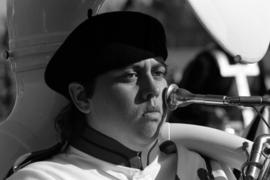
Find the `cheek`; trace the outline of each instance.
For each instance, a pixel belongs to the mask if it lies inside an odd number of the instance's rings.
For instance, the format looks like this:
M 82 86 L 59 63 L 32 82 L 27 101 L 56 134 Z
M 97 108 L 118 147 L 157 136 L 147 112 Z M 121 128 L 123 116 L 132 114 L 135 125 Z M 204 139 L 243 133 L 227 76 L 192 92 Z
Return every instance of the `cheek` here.
M 118 86 L 112 88 L 108 98 L 112 104 L 112 107 L 115 112 L 116 110 L 116 113 L 121 114 L 124 116 L 132 115 L 132 113 L 136 112 L 135 98 L 137 94 L 136 90 L 127 87 L 125 88 L 121 87 L 120 89 Z
M 136 108 L 134 104 L 134 101 L 136 94 L 135 92 L 127 88 L 121 88 L 117 86 L 107 89 L 103 89 L 93 96 L 93 109 L 98 118 L 102 118 L 117 119 L 119 120 L 123 118 L 127 118 L 136 112 Z

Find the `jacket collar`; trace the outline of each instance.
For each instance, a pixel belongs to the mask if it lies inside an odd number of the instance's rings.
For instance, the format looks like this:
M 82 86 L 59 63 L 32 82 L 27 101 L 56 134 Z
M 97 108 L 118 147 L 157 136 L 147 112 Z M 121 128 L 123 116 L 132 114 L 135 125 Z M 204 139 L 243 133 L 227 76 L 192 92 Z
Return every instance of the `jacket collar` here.
M 135 151 L 128 148 L 123 145 L 119 142 L 107 136 L 92 128 L 88 126 L 81 131 L 81 132 L 78 136 L 73 139 L 70 143 L 72 146 L 85 153 L 95 157 L 104 161 L 119 165 L 141 169 L 143 168 L 142 157 L 141 158 L 142 152 Z M 158 145 L 156 141 L 148 151 L 147 154 L 147 161 L 150 161 L 148 157 L 154 148 L 154 147 Z M 147 162 L 148 165 L 151 162 Z

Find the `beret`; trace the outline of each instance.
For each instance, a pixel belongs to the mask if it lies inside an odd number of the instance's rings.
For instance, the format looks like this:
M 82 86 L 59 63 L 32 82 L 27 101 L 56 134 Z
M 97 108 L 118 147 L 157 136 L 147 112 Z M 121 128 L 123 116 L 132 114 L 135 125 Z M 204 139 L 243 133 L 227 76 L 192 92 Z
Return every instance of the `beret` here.
M 73 30 L 68 36 L 52 57 L 47 66 L 45 72 L 45 83 L 52 89 L 68 98 L 69 98 L 68 87 L 69 83 L 74 82 L 84 82 L 92 80 L 99 75 L 108 71 L 124 67 L 147 58 L 160 57 L 165 61 L 167 57 L 167 52 L 165 32 L 161 23 L 156 19 L 148 15 L 142 13 L 129 11 L 115 11 L 92 16 L 90 16 Z

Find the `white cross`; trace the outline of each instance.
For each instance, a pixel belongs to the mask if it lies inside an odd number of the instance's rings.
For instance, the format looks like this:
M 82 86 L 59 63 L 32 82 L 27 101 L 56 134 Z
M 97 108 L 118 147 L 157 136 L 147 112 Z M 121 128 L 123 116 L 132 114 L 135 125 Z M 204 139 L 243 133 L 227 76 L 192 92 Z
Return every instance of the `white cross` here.
M 235 64 L 233 65 L 229 64 L 228 58 L 227 57 L 223 52 L 219 51 L 215 51 L 213 52 L 216 58 L 220 71 L 221 75 L 224 77 L 235 77 L 238 94 L 240 96 L 250 96 L 250 88 L 248 82 L 247 76 L 258 76 L 260 72 L 259 68 L 257 63 L 251 64 Z M 244 108 L 242 112 L 242 113 L 244 121 L 244 126 L 247 127 L 252 121 L 255 116 L 255 115 L 251 108 Z

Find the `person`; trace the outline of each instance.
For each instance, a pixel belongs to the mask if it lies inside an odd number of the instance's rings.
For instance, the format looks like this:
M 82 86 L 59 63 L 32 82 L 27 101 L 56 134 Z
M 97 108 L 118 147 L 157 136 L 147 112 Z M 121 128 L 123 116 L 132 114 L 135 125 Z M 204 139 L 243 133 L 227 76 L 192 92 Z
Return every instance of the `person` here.
M 171 179 L 191 180 L 210 179 L 214 177 L 206 157 L 192 151 L 181 145 L 162 140 L 160 133 L 166 121 L 167 113 L 162 94 L 168 86 L 166 76 L 167 66 L 165 62 L 167 58 L 167 52 L 165 31 L 161 23 L 153 17 L 139 12 L 121 11 L 115 11 L 92 16 L 91 15 L 70 34 L 53 56 L 47 66 L 45 74 L 45 81 L 49 87 L 61 94 L 70 100 L 70 105 L 63 110 L 55 120 L 61 137 L 61 142 L 52 148 L 38 152 L 20 163 L 20 168 L 10 174 L 8 180 L 31 180 L 35 179 L 42 180 L 64 179 L 73 180 L 93 179 L 97 180 L 120 179 L 154 179 L 158 180 Z

